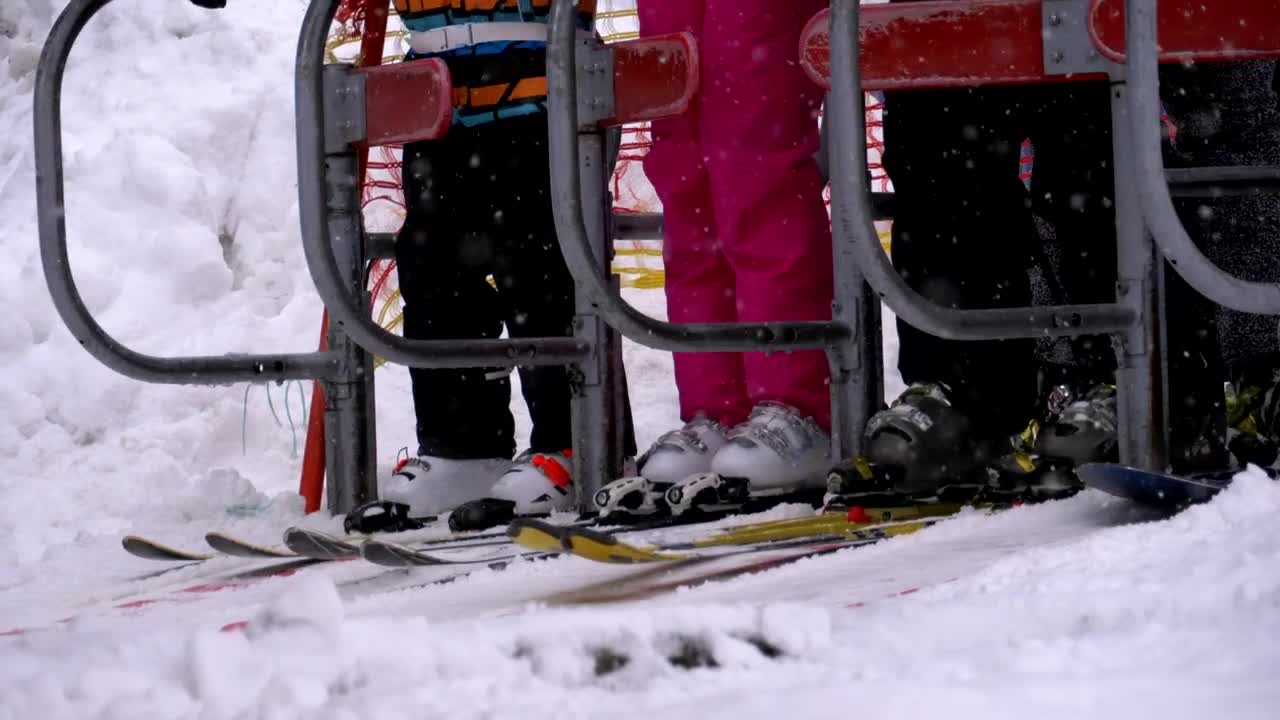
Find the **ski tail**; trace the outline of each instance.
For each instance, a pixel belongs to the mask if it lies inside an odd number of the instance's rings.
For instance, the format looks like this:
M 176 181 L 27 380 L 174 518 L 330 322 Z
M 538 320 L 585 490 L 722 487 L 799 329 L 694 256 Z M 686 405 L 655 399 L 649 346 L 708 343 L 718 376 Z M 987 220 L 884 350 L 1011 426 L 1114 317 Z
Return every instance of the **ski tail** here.
M 134 556 L 151 560 L 181 562 L 200 562 L 213 558 L 212 554 L 202 553 L 180 549 L 143 536 L 133 535 L 127 535 L 122 540 L 122 545 L 125 550 Z

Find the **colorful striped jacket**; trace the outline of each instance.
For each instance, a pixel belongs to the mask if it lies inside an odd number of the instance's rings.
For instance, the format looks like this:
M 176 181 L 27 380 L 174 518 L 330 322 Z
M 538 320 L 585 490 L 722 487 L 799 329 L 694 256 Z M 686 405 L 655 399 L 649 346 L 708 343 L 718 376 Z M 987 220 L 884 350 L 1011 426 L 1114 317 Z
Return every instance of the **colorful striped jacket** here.
M 545 70 L 545 42 L 540 40 L 501 41 L 482 42 L 441 52 L 425 54 L 409 50 L 405 62 L 427 57 L 440 57 L 446 61 L 453 76 L 455 109 L 454 125 L 474 126 L 502 118 L 545 112 L 546 85 Z M 479 23 L 547 23 L 551 0 L 394 0 L 394 6 L 411 37 L 416 33 L 425 33 L 445 27 Z M 578 28 L 589 31 L 593 28 L 596 0 L 578 0 Z

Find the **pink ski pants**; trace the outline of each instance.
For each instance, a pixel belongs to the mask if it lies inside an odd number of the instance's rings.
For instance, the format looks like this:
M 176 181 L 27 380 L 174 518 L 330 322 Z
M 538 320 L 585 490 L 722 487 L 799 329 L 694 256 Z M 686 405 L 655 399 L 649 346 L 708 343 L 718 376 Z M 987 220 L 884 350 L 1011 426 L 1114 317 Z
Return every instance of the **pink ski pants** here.
M 663 205 L 665 215 L 663 252 L 669 320 L 676 322 L 736 322 L 829 320 L 833 293 L 832 250 L 829 221 L 821 195 L 823 186 L 814 156 L 819 144 L 817 120 L 823 92 L 807 78 L 797 61 L 799 33 L 809 18 L 827 4 L 824 0 L 638 0 L 641 36 L 688 31 L 698 39 L 702 81 L 694 103 L 686 114 L 652 123 L 653 146 L 643 166 Z M 730 426 L 744 421 L 754 404 L 767 400 L 788 403 L 829 429 L 829 368 L 822 350 L 786 353 L 675 353 L 674 364 L 683 421 L 701 412 Z

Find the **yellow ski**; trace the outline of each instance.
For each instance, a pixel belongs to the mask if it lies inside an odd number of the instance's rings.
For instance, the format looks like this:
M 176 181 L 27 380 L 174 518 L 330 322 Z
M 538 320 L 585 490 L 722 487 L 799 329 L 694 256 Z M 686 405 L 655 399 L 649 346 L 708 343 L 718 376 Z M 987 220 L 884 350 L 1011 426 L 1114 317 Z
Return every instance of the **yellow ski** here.
M 645 546 L 627 543 L 616 536 L 580 527 L 563 527 L 533 519 L 515 519 L 508 528 L 508 535 L 519 545 L 544 552 L 564 552 L 598 562 L 619 564 L 682 561 L 706 556 L 802 546 L 808 544 L 826 544 L 847 542 L 851 545 L 868 544 L 891 537 L 912 533 L 930 526 L 958 512 L 954 505 L 948 512 L 941 506 L 920 506 L 915 508 L 897 508 L 898 514 L 886 522 L 873 519 L 850 518 L 843 513 L 757 524 L 733 529 L 694 542 Z M 718 548 L 726 549 L 725 553 L 713 552 Z

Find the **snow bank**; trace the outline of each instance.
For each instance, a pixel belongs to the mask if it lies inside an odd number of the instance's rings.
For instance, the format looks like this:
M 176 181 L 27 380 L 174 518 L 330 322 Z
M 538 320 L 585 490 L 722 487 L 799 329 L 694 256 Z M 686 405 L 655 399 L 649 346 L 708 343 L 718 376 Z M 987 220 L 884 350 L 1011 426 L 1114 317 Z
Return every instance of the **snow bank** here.
M 319 575 L 300 579 L 242 630 L 186 632 L 175 627 L 139 637 L 81 646 L 60 635 L 32 635 L 16 641 L 22 649 L 0 670 L 1 716 L 80 717 L 332 717 L 489 717 L 521 714 L 534 717 L 595 717 L 598 710 L 618 709 L 619 698 L 680 700 L 688 688 L 683 676 L 761 671 L 786 657 L 805 655 L 830 644 L 830 618 L 822 609 L 791 607 L 694 607 L 657 611 L 549 611 L 474 622 L 435 624 L 425 617 L 344 619 L 335 588 Z
M 73 267 L 85 301 L 109 332 L 139 351 L 163 355 L 311 350 L 319 333 L 320 306 L 306 273 L 297 236 L 291 76 L 293 46 L 278 28 L 296 27 L 303 4 L 295 2 L 233 3 L 223 12 L 202 11 L 187 3 L 115 2 L 90 23 L 72 56 L 63 98 L 67 228 Z M 31 92 L 39 46 L 62 2 L 26 0 L 0 7 L 0 251 L 7 260 L 0 268 L 0 356 L 12 382 L 0 387 L 0 472 L 2 564 L 35 559 L 49 543 L 65 542 L 81 532 L 114 533 L 137 521 L 180 521 L 216 516 L 224 507 L 262 503 L 254 485 L 274 494 L 296 483 L 295 437 L 276 425 L 260 385 L 249 396 L 245 417 L 245 387 L 156 387 L 129 380 L 99 365 L 72 339 L 53 310 L 41 271 L 36 240 Z M 290 412 L 300 434 L 304 420 L 299 399 L 310 386 L 292 388 Z M 172 501 L 183 496 L 208 496 L 198 507 Z M 282 389 L 271 388 L 277 410 L 285 421 Z

